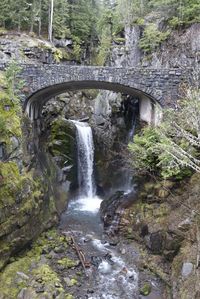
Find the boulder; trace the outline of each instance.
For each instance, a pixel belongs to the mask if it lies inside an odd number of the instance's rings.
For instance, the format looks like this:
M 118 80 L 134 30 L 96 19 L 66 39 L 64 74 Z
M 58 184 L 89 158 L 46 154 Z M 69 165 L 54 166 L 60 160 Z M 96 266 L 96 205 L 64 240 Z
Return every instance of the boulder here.
M 194 267 L 192 263 L 188 262 L 184 262 L 183 264 L 181 273 L 183 278 L 185 278 L 189 276 L 193 271 Z
M 165 234 L 163 232 L 160 231 L 152 233 L 144 238 L 146 245 L 151 251 L 154 254 L 162 254 L 165 242 Z
M 122 208 L 126 208 L 136 197 L 135 191 L 128 194 L 124 193 L 124 191 L 117 191 L 107 199 L 106 199 L 103 201 L 102 201 L 100 209 L 102 219 L 103 219 L 105 227 L 106 227 L 110 226 L 115 217 L 116 216 L 120 216 L 120 211 Z

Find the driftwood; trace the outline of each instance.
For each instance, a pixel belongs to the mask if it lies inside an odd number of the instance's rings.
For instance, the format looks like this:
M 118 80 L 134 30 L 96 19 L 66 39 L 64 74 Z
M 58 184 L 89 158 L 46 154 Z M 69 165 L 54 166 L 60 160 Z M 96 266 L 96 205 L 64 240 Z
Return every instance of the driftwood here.
M 78 246 L 73 236 L 71 236 L 72 247 L 74 248 L 78 256 L 84 270 L 86 276 L 88 276 L 86 269 L 87 267 L 88 269 L 91 265 L 90 262 L 86 261 L 85 255 L 84 254 L 80 247 Z

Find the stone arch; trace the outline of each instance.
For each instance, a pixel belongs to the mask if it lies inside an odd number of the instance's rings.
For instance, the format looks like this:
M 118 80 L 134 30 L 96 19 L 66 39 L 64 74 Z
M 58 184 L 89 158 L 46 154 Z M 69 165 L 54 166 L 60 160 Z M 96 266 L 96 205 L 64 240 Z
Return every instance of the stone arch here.
M 27 98 L 24 103 L 24 110 L 30 118 L 32 120 L 37 119 L 40 115 L 42 108 L 48 100 L 54 97 L 67 91 L 71 91 L 87 89 L 91 89 L 108 90 L 122 93 L 135 96 L 139 98 L 140 102 L 141 110 L 141 119 L 148 122 L 155 122 L 155 114 L 154 103 L 158 103 L 162 107 L 162 103 L 158 100 L 154 98 L 151 94 L 148 94 L 148 89 L 143 88 L 143 90 L 139 90 L 139 89 L 122 84 L 103 81 L 85 80 L 83 81 L 71 81 L 63 83 L 51 85 L 36 91 Z

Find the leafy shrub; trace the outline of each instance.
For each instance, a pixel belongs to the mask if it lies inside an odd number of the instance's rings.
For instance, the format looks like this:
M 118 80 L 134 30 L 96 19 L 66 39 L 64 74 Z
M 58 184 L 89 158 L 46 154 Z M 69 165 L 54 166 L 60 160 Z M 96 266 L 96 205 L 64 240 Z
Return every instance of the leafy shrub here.
M 61 50 L 60 49 L 55 49 L 53 52 L 53 56 L 55 61 L 57 62 L 55 63 L 59 63 L 63 58 L 63 54 Z

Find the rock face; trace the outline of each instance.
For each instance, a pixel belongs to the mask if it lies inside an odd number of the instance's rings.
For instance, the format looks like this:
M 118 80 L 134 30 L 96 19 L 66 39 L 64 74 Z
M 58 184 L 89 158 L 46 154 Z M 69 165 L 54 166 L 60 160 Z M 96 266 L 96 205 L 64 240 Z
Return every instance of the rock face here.
M 44 138 L 41 137 L 43 133 L 41 124 L 37 123 L 31 124 L 29 120 L 22 116 L 20 106 L 10 99 L 7 87 L 2 84 L 0 87 L 0 111 L 2 124 L 0 129 L 1 141 L 3 148 L 0 160 L 0 270 L 7 264 L 11 257 L 27 246 L 31 242 L 43 231 L 58 222 L 60 213 L 64 210 L 67 204 L 67 199 L 69 188 L 69 183 L 66 179 L 68 172 L 69 165 L 65 165 L 65 170 L 60 170 L 50 154 L 50 147 L 53 152 L 56 151 L 54 144 L 49 145 L 48 151 L 44 146 Z M 3 74 L 0 75 L 4 78 Z M 21 126 L 22 122 L 23 128 Z
M 135 128 L 138 121 L 139 110 L 137 97 L 123 96 L 112 92 L 102 91 L 94 101 L 94 112 L 92 116 L 91 123 L 93 129 L 95 145 L 95 162 L 97 185 L 107 193 L 112 194 L 116 191 L 127 191 L 131 178 L 124 166 L 124 161 L 122 161 L 122 153 L 126 151 L 126 146 L 128 142 L 132 140 Z
M 38 62 L 47 63 L 51 63 L 55 62 L 54 55 L 55 50 L 50 43 L 41 40 L 36 38 L 32 38 L 25 34 L 19 34 L 4 34 L 0 39 L 0 56 L 1 62 L 5 62 L 5 63 L 10 61 L 10 59 L 14 59 L 22 63 L 28 63 L 26 62 L 33 63 Z
M 48 185 L 47 181 L 41 176 L 35 176 L 34 169 L 28 171 L 21 159 L 20 164 L 18 162 L 21 156 L 17 156 L 16 147 L 17 146 L 23 154 L 21 143 L 14 142 L 13 150 L 10 155 L 10 160 L 5 162 L 5 161 L 0 162 L 0 231 L 1 229 L 0 238 L 0 269 L 8 262 L 11 256 L 26 246 L 29 242 L 35 238 L 45 229 L 55 224 L 58 219 L 58 212 L 56 208 L 54 199 Z
M 121 220 L 120 229 L 127 238 L 136 240 L 146 246 L 149 258 L 152 267 L 166 274 L 172 288 L 173 298 L 198 298 L 198 283 L 199 267 L 194 274 L 194 266 L 198 258 L 198 254 L 196 250 L 197 246 L 198 222 L 195 212 L 200 209 L 199 202 L 199 174 L 194 174 L 191 178 L 181 183 L 168 181 L 158 182 L 152 182 L 141 183 L 137 199 L 130 208 L 126 210 Z M 163 189 L 169 192 L 163 193 Z
M 146 67 L 155 68 L 162 68 L 187 67 L 198 68 L 198 64 L 200 63 L 199 57 L 200 47 L 200 24 L 194 24 L 189 27 L 181 30 L 174 30 L 170 35 L 168 39 L 157 49 L 153 52 L 147 57 L 142 51 L 139 47 L 139 40 L 142 34 L 143 30 L 142 26 L 135 25 L 132 27 L 125 27 L 125 43 L 122 45 L 115 45 L 112 54 L 112 65 L 119 66 L 128 67 L 126 66 L 135 67 L 142 66 Z M 162 20 L 156 24 L 158 27 L 162 27 Z
M 140 65 L 142 54 L 140 50 L 138 45 L 141 34 L 141 30 L 139 26 L 135 26 L 131 27 L 130 26 L 126 26 L 124 32 L 125 30 L 125 38 L 124 36 L 125 41 L 123 45 L 119 45 L 115 44 L 112 51 L 111 61 L 111 65 L 113 65 L 119 67 L 127 67 L 127 66 L 131 67 L 135 67 Z

